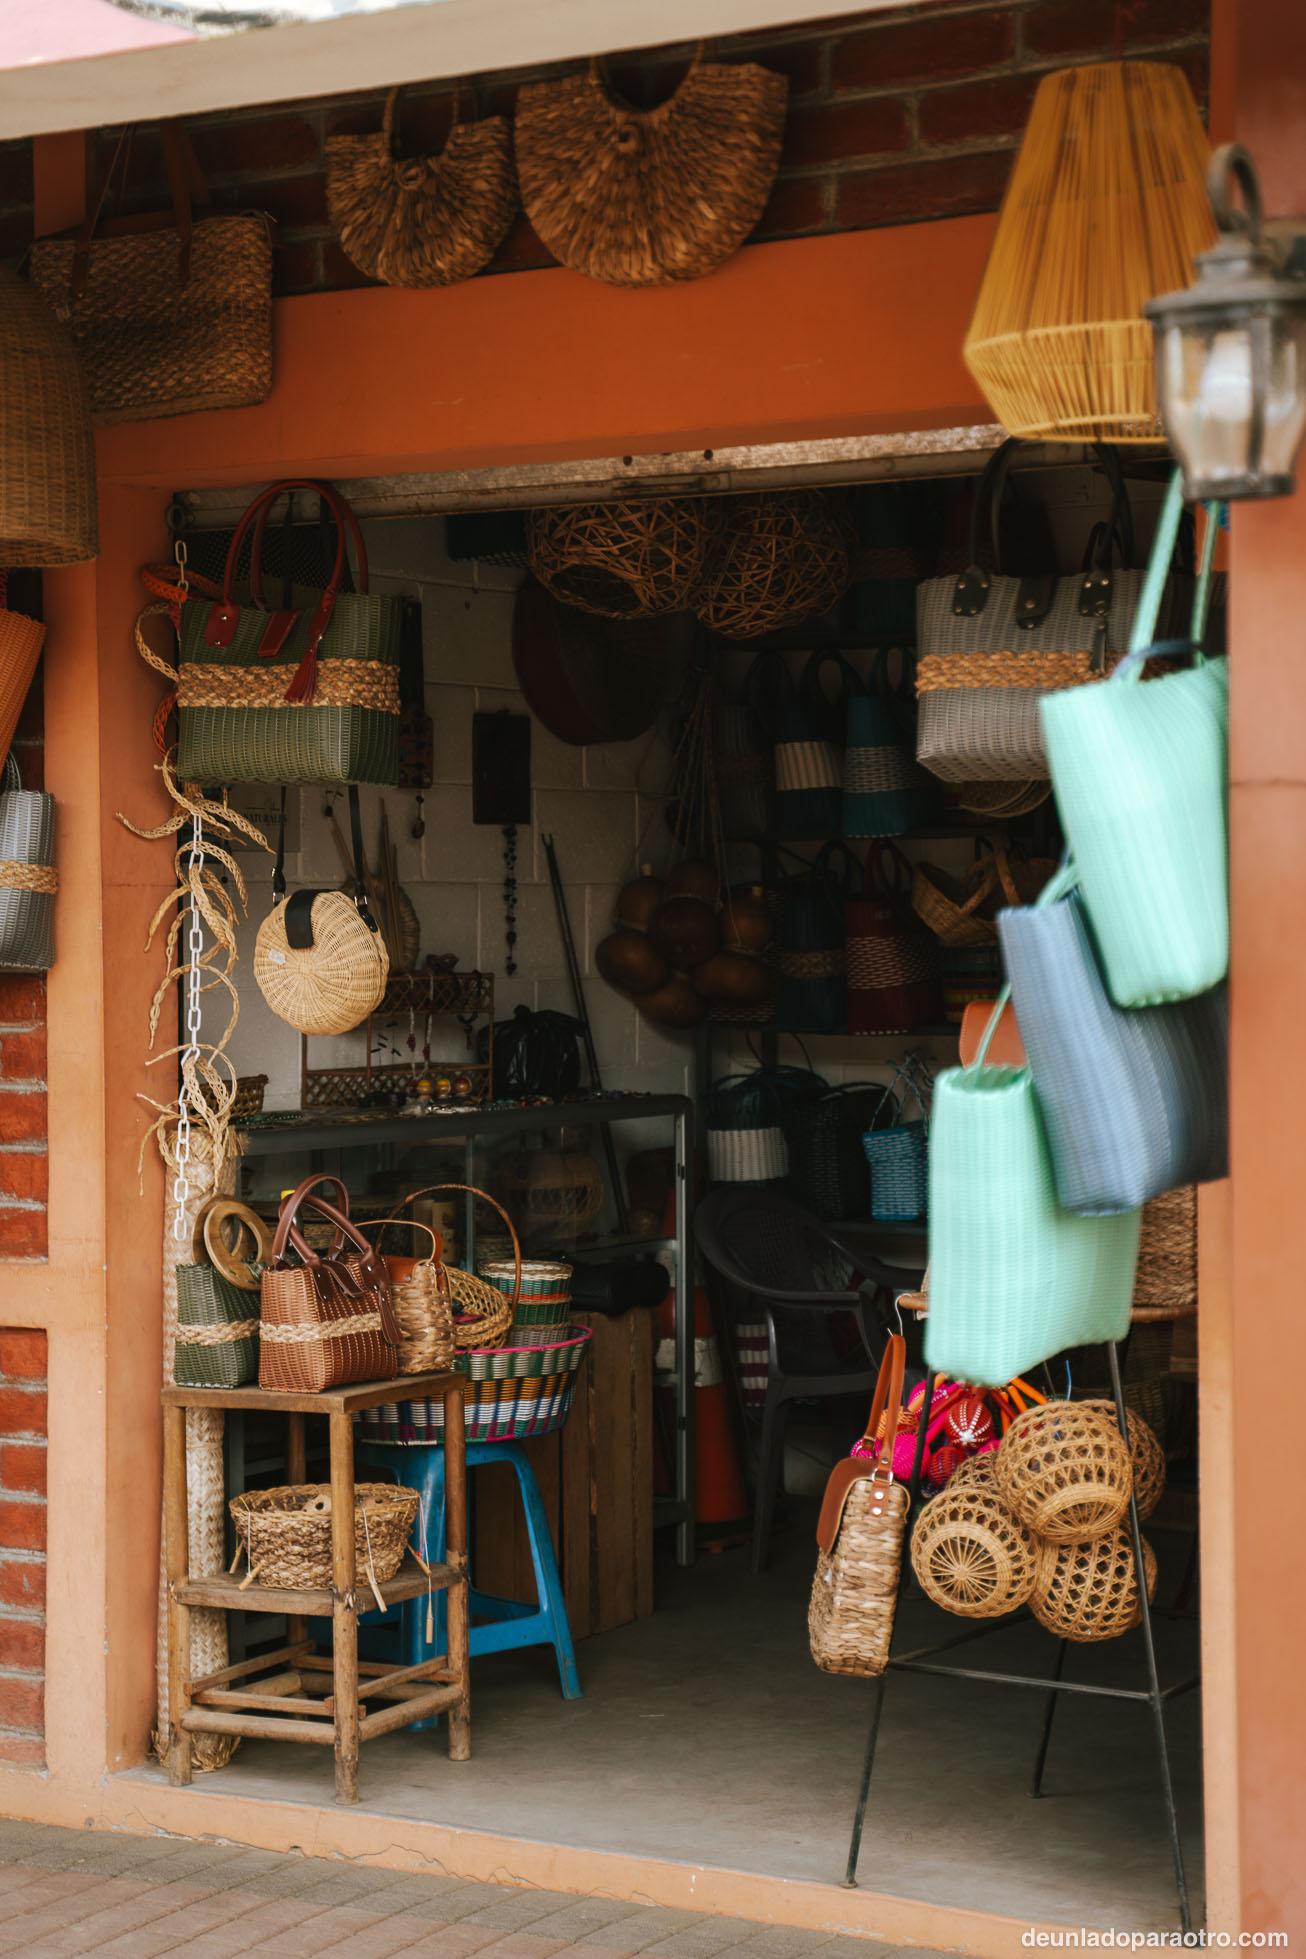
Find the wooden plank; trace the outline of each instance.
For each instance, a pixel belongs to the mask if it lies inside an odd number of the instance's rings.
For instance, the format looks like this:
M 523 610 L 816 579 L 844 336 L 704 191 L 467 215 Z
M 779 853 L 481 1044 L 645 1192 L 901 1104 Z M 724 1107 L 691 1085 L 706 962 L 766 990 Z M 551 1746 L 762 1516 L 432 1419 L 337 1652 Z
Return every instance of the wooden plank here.
M 231 1712 L 191 1707 L 182 1718 L 181 1727 L 188 1732 L 209 1732 L 251 1738 L 268 1738 L 333 1745 L 335 1740 L 335 1725 L 332 1720 L 310 1721 L 287 1717 L 280 1719 L 258 1714 Z
M 584 1639 L 592 1630 L 590 1472 L 590 1364 L 588 1355 L 581 1367 L 569 1416 L 559 1436 L 560 1506 L 560 1565 L 566 1609 L 573 1640 Z M 583 1316 L 572 1315 L 585 1325 L 591 1322 Z
M 330 1464 L 332 1505 L 333 1649 L 333 1698 L 335 1702 L 335 1795 L 337 1803 L 352 1804 L 358 1801 L 358 1768 L 360 1737 L 358 1681 L 356 1570 L 353 1434 L 350 1415 L 333 1411 L 330 1416 Z
M 184 1578 L 177 1587 L 177 1598 L 187 1605 L 210 1606 L 227 1610 L 257 1611 L 319 1617 L 331 1615 L 334 1597 L 330 1588 L 299 1589 L 264 1585 L 257 1579 L 247 1587 L 235 1574 L 216 1574 L 202 1578 Z M 407 1558 L 399 1574 L 378 1587 L 387 1605 L 425 1594 L 428 1587 L 428 1575 L 411 1558 Z M 458 1581 L 458 1575 L 447 1565 L 432 1565 L 429 1572 L 432 1589 L 444 1589 Z M 370 1586 L 366 1596 L 371 1601 Z
M 196 1703 L 204 1706 L 225 1709 L 249 1709 L 254 1711 L 283 1709 L 289 1714 L 319 1715 L 331 1712 L 321 1700 L 311 1700 L 288 1695 L 262 1695 L 253 1692 L 215 1689 L 195 1697 Z
M 444 1396 L 446 1523 L 446 1561 L 456 1581 L 448 1589 L 446 1608 L 448 1662 L 458 1681 L 448 1702 L 448 1750 L 451 1761 L 470 1758 L 470 1591 L 468 1541 L 468 1495 L 463 1401 L 460 1393 L 446 1392 Z M 387 1731 L 373 1724 L 370 1733 Z M 374 1724 L 382 1717 L 368 1717 Z
M 236 1663 L 192 1682 L 192 1693 L 197 1694 L 265 1670 L 288 1660 L 296 1660 L 311 1652 L 311 1642 L 297 1642 L 270 1653 Z
M 392 1670 L 392 1663 L 387 1661 L 371 1661 L 360 1659 L 358 1663 L 359 1673 L 365 1683 L 361 1690 L 362 1697 L 366 1699 L 366 1679 L 372 1676 L 382 1677 Z M 332 1658 L 327 1655 L 308 1655 L 300 1664 L 300 1672 L 320 1672 L 329 1675 L 332 1671 Z M 435 1664 L 437 1660 L 442 1664 L 448 1664 L 446 1656 L 434 1656 L 430 1664 Z
M 411 1666 L 368 1678 L 360 1684 L 360 1697 L 365 1699 L 382 1694 L 399 1685 L 417 1681 L 433 1681 L 438 1679 L 441 1673 L 449 1674 L 447 1656 L 436 1656 L 431 1659 Z
M 440 1398 L 450 1390 L 465 1394 L 465 1377 L 456 1373 L 432 1373 L 348 1386 L 315 1394 L 277 1393 L 255 1387 L 228 1389 L 202 1389 L 170 1385 L 161 1390 L 164 1407 L 204 1407 L 216 1409 L 257 1409 L 266 1411 L 307 1414 L 350 1413 L 396 1400 Z
M 396 1702 L 363 1717 L 360 1724 L 361 1738 L 365 1740 L 396 1730 L 441 1711 L 456 1709 L 462 1697 L 463 1689 L 456 1684 Z M 468 1759 L 462 1756 L 451 1756 L 452 1759 Z

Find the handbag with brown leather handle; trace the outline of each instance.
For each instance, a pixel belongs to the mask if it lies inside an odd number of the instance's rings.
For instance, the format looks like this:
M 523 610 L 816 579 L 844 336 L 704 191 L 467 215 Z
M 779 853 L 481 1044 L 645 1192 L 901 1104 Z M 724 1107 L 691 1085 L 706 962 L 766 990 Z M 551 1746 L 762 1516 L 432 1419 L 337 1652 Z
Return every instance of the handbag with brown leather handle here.
M 863 1443 L 866 1453 L 838 1462 L 829 1478 L 817 1530 L 819 1555 L 809 1609 L 809 1638 L 813 1658 L 822 1671 L 871 1678 L 883 1673 L 887 1664 L 896 1608 L 908 1493 L 892 1472 L 894 1444 L 901 1418 L 906 1342 L 896 1333 L 887 1339 Z M 877 1459 L 870 1458 L 882 1415 L 887 1419 Z
M 271 1259 L 262 1275 L 259 1386 L 280 1393 L 319 1393 L 343 1385 L 395 1377 L 402 1333 L 393 1309 L 390 1279 L 384 1259 L 350 1222 L 346 1189 L 337 1177 L 323 1173 L 307 1178 L 282 1206 Z M 326 1217 L 336 1229 L 326 1256 L 314 1252 L 295 1225 L 296 1214 L 304 1204 Z M 311 1191 L 319 1183 L 333 1184 L 342 1197 L 341 1209 Z M 288 1246 L 297 1255 L 297 1263 L 288 1258 Z

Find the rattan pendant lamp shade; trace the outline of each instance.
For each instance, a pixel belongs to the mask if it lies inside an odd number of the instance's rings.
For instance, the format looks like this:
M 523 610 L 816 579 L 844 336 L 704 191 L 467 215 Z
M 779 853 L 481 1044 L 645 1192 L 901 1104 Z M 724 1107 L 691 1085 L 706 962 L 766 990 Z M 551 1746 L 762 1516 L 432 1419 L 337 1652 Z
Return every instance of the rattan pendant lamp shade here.
M 98 548 L 95 465 L 87 388 L 68 330 L 33 287 L 10 270 L 0 266 L 0 565 L 28 567 L 60 566 L 95 558 Z
M 1051 440 L 1157 441 L 1163 435 L 1156 412 L 1153 336 L 1141 310 L 1147 299 L 1191 284 L 1194 256 L 1215 241 L 1205 182 L 1209 148 L 1188 82 L 1179 69 L 1159 62 L 1096 63 L 1047 75 L 1040 85 L 1008 187 L 964 346 L 965 361 L 1004 426 L 1013 435 Z

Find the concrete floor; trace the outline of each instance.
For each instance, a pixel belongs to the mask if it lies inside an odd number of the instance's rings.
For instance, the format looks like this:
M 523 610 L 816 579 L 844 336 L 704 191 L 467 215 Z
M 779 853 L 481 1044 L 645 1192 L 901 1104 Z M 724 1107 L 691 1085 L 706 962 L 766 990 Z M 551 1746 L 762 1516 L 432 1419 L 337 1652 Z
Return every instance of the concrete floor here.
M 703 1556 L 690 1573 L 662 1567 L 654 1617 L 583 1643 L 577 1652 L 585 1698 L 564 1704 L 547 1648 L 475 1663 L 472 1762 L 450 1765 L 441 1735 L 401 1733 L 368 1744 L 361 1759 L 363 1809 L 541 1841 L 822 1882 L 841 1881 L 870 1702 L 870 1684 L 820 1674 L 807 1653 L 806 1606 L 814 1553 L 805 1511 L 777 1538 L 772 1570 L 752 1580 L 743 1551 Z M 1060 1697 L 1042 1801 L 1026 1793 L 1044 1704 L 1040 1693 L 899 1673 L 890 1676 L 859 1877 L 867 1890 L 1069 1925 L 1170 1930 L 1178 1919 L 1150 1717 L 1145 1706 Z M 333 1788 L 329 1751 L 247 1740 L 228 1769 L 202 1779 L 207 1791 L 329 1804 Z M 1200 1708 L 1194 1692 L 1172 1703 L 1168 1732 L 1196 1922 L 1201 1918 Z M 1004 1629 L 956 1657 L 966 1665 L 1044 1675 L 1056 1651 L 1048 1634 L 1029 1623 Z M 1129 1687 L 1144 1684 L 1138 1632 L 1099 1647 L 1071 1648 L 1066 1677 Z M 1197 1669 L 1196 1619 L 1154 1620 L 1163 1685 Z M 918 1599 L 902 1602 L 894 1642 L 900 1653 L 955 1633 L 963 1624 Z M 1184 1536 L 1153 1532 L 1161 1566 L 1160 1600 L 1173 1597 L 1189 1542 Z

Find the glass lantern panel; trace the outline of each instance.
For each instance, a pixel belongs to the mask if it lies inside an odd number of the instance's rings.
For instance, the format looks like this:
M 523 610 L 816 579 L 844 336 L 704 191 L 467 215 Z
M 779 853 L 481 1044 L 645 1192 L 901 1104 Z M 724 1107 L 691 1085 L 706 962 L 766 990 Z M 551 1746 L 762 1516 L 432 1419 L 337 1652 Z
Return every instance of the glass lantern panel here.
M 1306 316 L 1277 311 L 1265 323 L 1268 345 L 1265 427 L 1260 468 L 1262 474 L 1273 477 L 1290 477 L 1306 423 Z
M 1190 321 L 1185 325 L 1169 325 L 1162 339 L 1158 376 L 1163 420 L 1190 486 L 1200 484 L 1202 495 L 1220 495 L 1220 483 L 1245 478 L 1251 463 L 1249 452 L 1252 418 L 1252 348 L 1250 323 L 1228 326 Z

